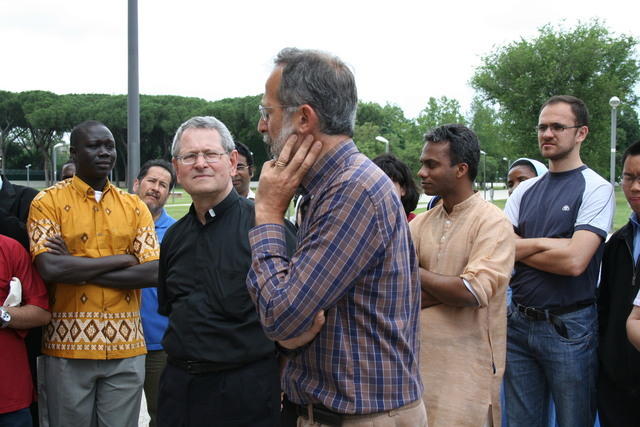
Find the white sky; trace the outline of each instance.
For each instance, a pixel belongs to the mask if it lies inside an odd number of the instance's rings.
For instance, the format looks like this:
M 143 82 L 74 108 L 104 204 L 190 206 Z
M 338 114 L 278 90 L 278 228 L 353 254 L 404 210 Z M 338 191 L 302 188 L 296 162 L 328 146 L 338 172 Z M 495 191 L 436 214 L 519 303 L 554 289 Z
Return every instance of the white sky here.
M 210 100 L 262 93 L 276 53 L 285 46 L 320 49 L 336 54 L 354 68 L 360 100 L 399 105 L 408 117 L 415 117 L 431 97 L 447 96 L 458 99 L 466 111 L 474 94 L 469 81 L 481 58 L 497 47 L 521 38 L 532 38 L 540 26 L 550 23 L 573 27 L 578 21 L 598 17 L 615 33 L 640 37 L 640 1 L 544 0 L 431 1 L 425 0 L 357 1 L 225 0 L 139 0 L 140 92 L 144 94 L 167 94 L 199 97 Z M 60 93 L 90 93 L 127 94 L 127 0 L 0 0 L 0 90 L 19 91 L 38 89 Z

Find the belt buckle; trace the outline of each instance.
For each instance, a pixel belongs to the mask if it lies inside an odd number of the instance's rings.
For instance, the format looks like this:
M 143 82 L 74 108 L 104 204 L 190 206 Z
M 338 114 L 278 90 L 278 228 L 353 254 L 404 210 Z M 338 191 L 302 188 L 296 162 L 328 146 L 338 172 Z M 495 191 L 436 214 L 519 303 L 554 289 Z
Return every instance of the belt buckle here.
M 536 320 L 540 320 L 539 317 L 540 311 L 533 307 L 522 306 L 520 306 L 524 308 L 523 313 L 525 316 L 531 319 Z
M 525 316 L 532 318 L 536 318 L 535 313 L 536 315 L 535 309 L 531 307 L 524 307 L 524 312 Z

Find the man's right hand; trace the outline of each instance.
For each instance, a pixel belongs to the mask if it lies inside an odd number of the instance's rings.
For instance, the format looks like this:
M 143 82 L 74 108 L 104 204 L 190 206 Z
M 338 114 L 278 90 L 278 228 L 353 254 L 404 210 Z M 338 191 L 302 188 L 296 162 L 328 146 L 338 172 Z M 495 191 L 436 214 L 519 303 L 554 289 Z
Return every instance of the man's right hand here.
M 322 328 L 325 322 L 325 318 L 324 311 L 319 311 L 316 315 L 310 328 L 310 329 L 298 336 L 287 340 L 278 341 L 279 345 L 287 349 L 292 350 L 305 345 L 313 340 Z
M 308 135 L 301 140 L 294 133 L 287 140 L 277 160 L 272 160 L 265 163 L 262 168 L 255 200 L 256 225 L 271 223 L 281 224 L 290 202 L 303 179 L 318 157 L 322 148 L 322 143 L 314 140 L 313 135 Z

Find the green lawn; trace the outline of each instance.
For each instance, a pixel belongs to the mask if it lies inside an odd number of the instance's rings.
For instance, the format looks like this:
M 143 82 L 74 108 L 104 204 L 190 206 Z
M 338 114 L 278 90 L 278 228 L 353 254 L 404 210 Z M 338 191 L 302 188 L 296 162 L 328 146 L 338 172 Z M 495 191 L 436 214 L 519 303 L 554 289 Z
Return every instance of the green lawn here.
M 166 209 L 169 215 L 176 219 L 179 219 L 186 214 L 191 203 L 191 198 L 181 187 L 177 187 L 174 191 L 175 194 L 170 196 L 167 202 Z M 618 186 L 616 189 L 616 209 L 614 219 L 614 231 L 617 230 L 625 224 L 628 220 L 631 210 L 626 201 L 623 192 Z M 506 202 L 506 200 L 495 200 L 493 203 L 501 209 L 503 209 Z M 425 211 L 424 207 L 414 211 L 418 213 Z
M 168 199 L 165 208 L 168 214 L 175 219 L 179 219 L 187 213 L 192 200 L 189 194 L 184 191 L 181 187 L 176 187 Z
M 631 210 L 627 202 L 621 189 L 618 186 L 616 189 L 616 208 L 614 218 L 613 231 L 617 230 L 627 223 L 628 220 L 631 213 Z M 505 203 L 506 205 L 506 200 L 496 200 L 492 202 L 501 209 L 504 209 Z M 419 213 L 425 211 L 425 208 L 416 209 L 415 213 Z

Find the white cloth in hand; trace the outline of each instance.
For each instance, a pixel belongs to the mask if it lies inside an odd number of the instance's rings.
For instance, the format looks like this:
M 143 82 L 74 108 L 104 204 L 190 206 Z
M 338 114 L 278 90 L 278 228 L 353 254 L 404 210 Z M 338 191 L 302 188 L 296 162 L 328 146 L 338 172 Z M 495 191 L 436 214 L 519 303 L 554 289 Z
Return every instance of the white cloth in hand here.
M 20 280 L 16 277 L 12 277 L 10 284 L 10 291 L 6 299 L 3 304 L 4 307 L 15 307 L 21 305 L 22 295 L 22 289 Z

